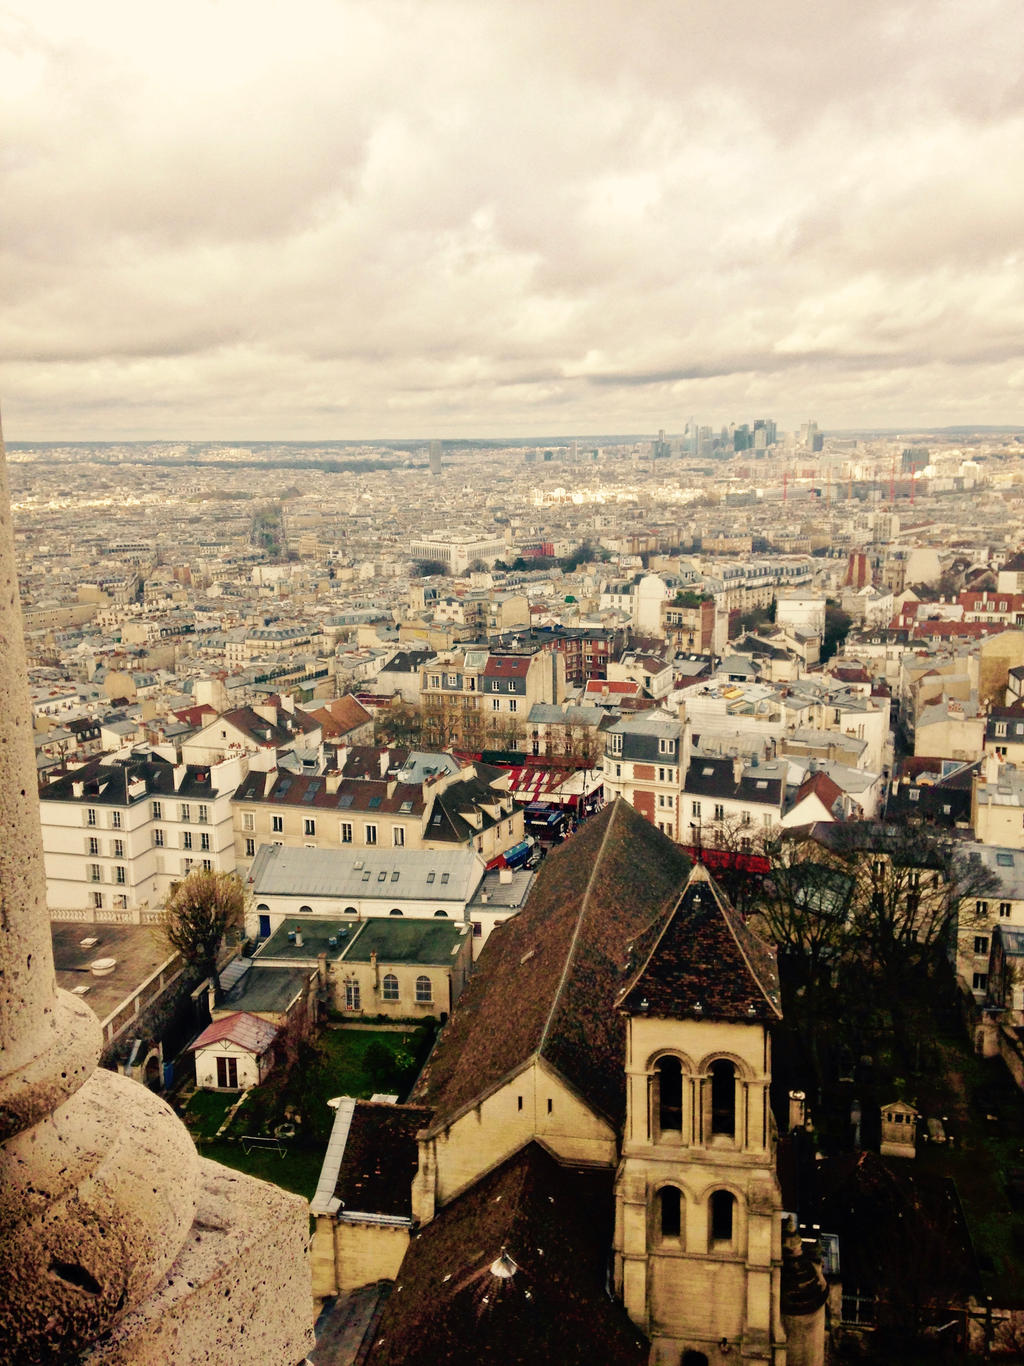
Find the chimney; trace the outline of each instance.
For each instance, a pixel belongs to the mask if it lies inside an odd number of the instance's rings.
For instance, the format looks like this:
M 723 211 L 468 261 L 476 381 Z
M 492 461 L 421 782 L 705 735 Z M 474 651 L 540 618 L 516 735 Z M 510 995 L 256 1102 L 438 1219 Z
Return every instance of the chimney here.
M 326 794 L 330 795 L 334 795 L 338 792 L 342 776 L 340 770 L 328 770 L 325 775 Z
M 303 938 L 301 930 L 296 930 L 295 939 L 294 943 L 297 948 L 301 948 L 303 945 Z
M 323 987 L 327 987 L 328 981 L 327 952 L 320 952 L 317 957 L 317 968 L 318 984 Z
M 736 755 L 733 759 L 733 779 L 734 783 L 739 784 L 743 775 L 745 765 L 742 756 Z

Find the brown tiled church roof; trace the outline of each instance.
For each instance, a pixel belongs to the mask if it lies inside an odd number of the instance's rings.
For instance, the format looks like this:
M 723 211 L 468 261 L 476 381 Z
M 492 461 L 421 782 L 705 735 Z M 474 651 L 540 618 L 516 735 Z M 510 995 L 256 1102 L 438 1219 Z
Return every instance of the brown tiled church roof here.
M 774 951 L 748 929 L 703 866 L 699 865 L 693 869 L 677 905 L 667 917 L 645 960 L 621 994 L 620 1005 L 629 1013 L 646 1013 L 659 1018 L 704 1018 L 712 1020 L 759 1020 L 767 1023 L 782 1018 Z
M 641 1366 L 649 1360 L 650 1345 L 606 1291 L 612 1172 L 585 1172 L 560 1166 L 537 1144 L 532 1142 L 442 1209 L 432 1221 L 414 1235 L 372 1336 L 358 1359 L 360 1366 L 476 1366 L 534 1366 L 541 1362 L 611 1366 Z
M 614 1003 L 637 959 L 630 951 L 633 941 L 675 904 L 691 863 L 680 849 L 620 799 L 585 824 L 577 835 L 548 855 L 525 909 L 492 932 L 478 966 L 419 1081 L 412 1099 L 435 1109 L 434 1129 L 440 1129 L 522 1069 L 533 1058 L 540 1056 L 597 1112 L 619 1127 L 625 1114 L 624 1023 Z
M 417 1170 L 418 1158 L 416 1134 L 430 1120 L 430 1111 L 417 1106 L 364 1101 L 358 1101 L 354 1108 L 334 1192 L 346 1211 L 411 1217 L 411 1184 Z

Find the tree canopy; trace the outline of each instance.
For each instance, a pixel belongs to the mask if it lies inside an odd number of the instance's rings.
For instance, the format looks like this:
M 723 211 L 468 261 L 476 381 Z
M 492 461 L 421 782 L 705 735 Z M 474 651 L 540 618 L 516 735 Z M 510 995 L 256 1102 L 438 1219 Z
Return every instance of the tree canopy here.
M 194 868 L 184 879 L 173 884 L 166 900 L 162 933 L 168 945 L 180 953 L 187 963 L 195 966 L 212 979 L 219 996 L 217 962 L 225 937 L 243 927 L 246 902 L 246 888 L 236 873 Z

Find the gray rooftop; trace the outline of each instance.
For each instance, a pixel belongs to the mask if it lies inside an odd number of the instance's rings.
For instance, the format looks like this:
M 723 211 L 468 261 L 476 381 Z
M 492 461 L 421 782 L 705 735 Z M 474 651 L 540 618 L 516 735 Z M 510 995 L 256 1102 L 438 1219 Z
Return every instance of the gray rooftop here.
M 431 851 L 385 849 L 335 850 L 261 844 L 250 871 L 253 896 L 324 896 L 353 899 L 373 897 L 447 901 L 465 902 L 477 887 L 485 865 L 473 849 L 461 848 Z
M 265 1013 L 283 1013 L 301 992 L 310 975 L 311 968 L 299 968 L 260 966 L 252 966 L 225 995 L 223 1008 L 256 1014 Z

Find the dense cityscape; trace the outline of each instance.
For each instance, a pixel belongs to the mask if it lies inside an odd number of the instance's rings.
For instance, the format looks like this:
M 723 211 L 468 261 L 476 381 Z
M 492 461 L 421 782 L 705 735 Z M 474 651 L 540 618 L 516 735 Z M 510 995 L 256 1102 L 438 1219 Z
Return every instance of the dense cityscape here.
M 659 0 L 550 5 L 528 0 L 180 0 L 172 7 L 1 0 L 3 301 L 0 318 L 0 1362 L 5 1366 L 912 1366 L 1024 1362 L 1024 278 L 1024 29 L 1015 0 L 864 0 L 856 5 Z
M 571 1294 L 579 1313 L 556 1312 L 568 1359 L 717 1361 L 740 1343 L 747 1358 L 791 1363 L 1014 1350 L 1021 1283 L 1013 1165 L 1022 1129 L 1024 904 L 1024 553 L 1024 438 L 1014 431 L 836 434 L 759 419 L 715 430 L 690 420 L 680 434 L 518 442 L 11 445 L 8 456 L 48 911 L 57 985 L 90 1005 L 102 1022 L 102 1065 L 168 1097 L 206 1156 L 298 1192 L 309 1202 L 316 1362 L 478 1359 L 481 1332 L 498 1360 L 536 1360 L 546 1296 Z M 533 1231 L 521 1246 L 501 1227 L 479 1290 L 460 1285 L 422 1316 L 466 1251 L 460 1227 L 501 1197 Z M 569 1258 L 544 1291 L 525 1249 L 550 1234 Z M 616 1296 L 595 1316 L 580 1262 L 609 1268 Z M 587 1224 L 565 1185 L 567 1162 L 609 1217 Z M 510 992 L 534 996 L 539 1037 L 511 1028 Z M 537 1191 L 559 1191 L 558 1235 L 531 1224 Z M 596 1074 L 625 1067 L 625 1114 L 596 1088 Z M 647 1060 L 655 1014 L 677 1037 Z M 598 1022 L 612 1009 L 632 1019 L 623 1040 Z M 463 1354 L 459 1318 L 472 1311 L 477 1338 Z M 602 1000 L 571 1004 L 585 980 Z M 573 925 L 568 953 L 548 941 Z M 709 1287 L 698 1313 L 692 1276 Z

